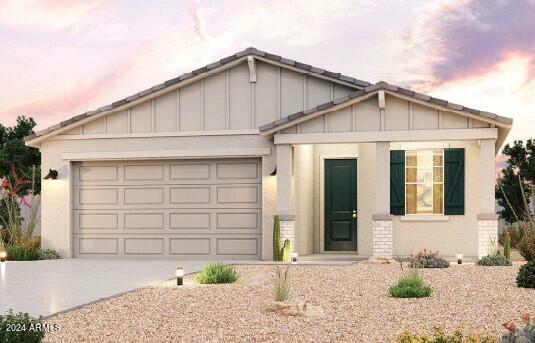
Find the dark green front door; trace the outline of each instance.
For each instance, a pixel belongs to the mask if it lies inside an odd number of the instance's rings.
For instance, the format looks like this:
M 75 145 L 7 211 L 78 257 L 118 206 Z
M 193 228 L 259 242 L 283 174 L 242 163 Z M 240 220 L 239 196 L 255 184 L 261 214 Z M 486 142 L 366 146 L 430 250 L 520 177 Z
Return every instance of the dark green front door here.
M 325 245 L 325 251 L 357 251 L 357 184 L 356 180 L 357 176 L 357 160 L 353 159 L 326 159 L 325 164 L 324 183 L 325 187 L 324 191 L 325 197 L 325 233 L 324 237 Z

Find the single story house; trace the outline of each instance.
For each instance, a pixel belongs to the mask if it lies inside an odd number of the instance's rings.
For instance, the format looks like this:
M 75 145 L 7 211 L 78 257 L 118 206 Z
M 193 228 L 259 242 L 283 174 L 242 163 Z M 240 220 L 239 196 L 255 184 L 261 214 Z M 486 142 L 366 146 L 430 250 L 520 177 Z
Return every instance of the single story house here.
M 494 159 L 512 126 L 512 119 L 466 107 L 382 82 L 373 84 L 248 47 L 240 52 L 93 111 L 76 116 L 26 138 L 26 144 L 41 149 L 43 171 L 58 171 L 57 179 L 45 179 L 42 184 L 42 244 L 69 257 L 112 257 L 202 259 L 272 259 L 273 215 L 280 215 L 282 240 L 290 239 L 292 250 L 300 254 L 345 254 L 363 256 L 408 256 L 424 248 L 438 250 L 449 258 L 460 252 L 472 260 L 486 254 L 497 233 L 494 193 Z

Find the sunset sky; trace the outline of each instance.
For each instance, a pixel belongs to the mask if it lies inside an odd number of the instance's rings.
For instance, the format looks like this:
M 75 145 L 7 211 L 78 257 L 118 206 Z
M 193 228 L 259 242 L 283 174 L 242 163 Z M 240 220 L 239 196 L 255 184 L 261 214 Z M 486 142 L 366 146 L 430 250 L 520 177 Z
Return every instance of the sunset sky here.
M 104 105 L 251 46 L 296 60 L 372 82 L 383 80 L 471 107 L 514 118 L 515 122 L 508 141 L 535 136 L 535 0 L 495 1 L 425 1 L 404 0 L 396 1 L 314 0 L 292 1 L 285 0 L 255 1 L 247 0 L 216 1 L 194 0 L 189 1 L 19 0 L 0 0 L 0 120 L 5 125 L 11 125 L 18 114 L 34 117 L 41 129 L 67 118 Z

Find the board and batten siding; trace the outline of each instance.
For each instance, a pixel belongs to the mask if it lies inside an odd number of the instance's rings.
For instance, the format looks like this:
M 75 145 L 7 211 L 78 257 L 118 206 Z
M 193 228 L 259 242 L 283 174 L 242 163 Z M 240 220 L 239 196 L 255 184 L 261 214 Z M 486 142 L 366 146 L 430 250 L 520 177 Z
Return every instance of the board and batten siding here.
M 352 88 L 262 62 L 256 60 L 256 82 L 250 82 L 249 68 L 246 62 L 224 71 L 209 76 L 205 78 L 123 111 L 111 114 L 65 132 L 61 135 L 90 135 L 164 132 L 192 132 L 220 130 L 250 130 L 293 113 L 311 108 L 356 90 Z
M 455 129 L 486 128 L 491 126 L 487 123 L 454 113 L 442 111 L 405 100 L 386 94 L 386 106 L 384 110 L 379 109 L 378 97 L 372 97 L 365 100 L 338 110 L 321 115 L 309 120 L 281 130 L 281 133 L 320 133 L 343 132 L 386 131 Z M 316 97 L 325 99 L 326 95 L 316 94 Z

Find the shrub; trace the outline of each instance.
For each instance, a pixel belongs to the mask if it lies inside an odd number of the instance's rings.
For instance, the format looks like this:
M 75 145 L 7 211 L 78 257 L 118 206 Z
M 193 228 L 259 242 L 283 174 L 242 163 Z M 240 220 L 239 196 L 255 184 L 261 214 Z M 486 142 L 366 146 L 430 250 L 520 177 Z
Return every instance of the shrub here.
M 417 298 L 428 297 L 432 293 L 432 289 L 429 285 L 425 284 L 420 275 L 418 269 L 412 268 L 409 272 L 401 277 L 396 285 L 390 287 L 389 291 L 391 296 L 397 298 Z
M 197 274 L 195 279 L 198 283 L 203 284 L 213 284 L 230 283 L 234 283 L 237 279 L 237 274 L 232 266 L 227 264 L 217 262 L 215 263 L 210 263 L 205 267 Z
M 517 275 L 516 281 L 518 287 L 527 288 L 535 288 L 535 261 L 531 261 L 521 266 Z
M 511 249 L 511 242 L 510 235 L 508 231 L 505 231 L 503 237 L 504 255 L 505 258 L 510 261 L 511 259 L 510 255 Z
M 426 249 L 424 249 L 411 259 L 409 266 L 412 268 L 446 268 L 450 266 L 450 263 L 442 257 L 440 255 L 438 251 L 429 251 Z
M 280 251 L 280 219 L 278 215 L 274 215 L 273 238 L 273 261 L 279 261 L 281 260 Z
M 517 328 L 513 322 L 509 321 L 503 324 L 503 325 L 508 331 L 501 336 L 500 343 L 505 343 L 528 342 L 535 342 L 535 324 L 534 322 L 535 318 L 526 313 L 522 315 L 522 319 L 525 324 L 523 328 Z
M 27 313 L 20 312 L 15 314 L 10 310 L 4 315 L 0 315 L 0 342 L 23 342 L 27 343 L 40 342 L 44 336 L 44 331 L 40 319 L 33 318 Z
M 492 256 L 488 255 L 483 257 L 477 262 L 477 265 L 482 266 L 510 266 L 512 265 L 511 261 L 506 258 L 505 256 L 500 255 L 496 255 Z
M 39 252 L 39 259 L 42 260 L 46 260 L 61 259 L 61 255 L 56 251 L 52 249 L 40 249 Z
M 531 261 L 535 260 L 535 233 L 529 233 L 524 236 L 520 242 L 518 247 L 521 255 L 526 261 Z
M 39 249 L 31 245 L 7 245 L 6 248 L 7 256 L 7 260 L 14 261 L 26 261 L 39 260 Z
M 412 334 L 406 331 L 402 332 L 397 338 L 395 342 L 400 343 L 470 343 L 493 343 L 498 341 L 495 337 L 485 334 L 474 334 L 476 333 L 465 334 L 461 331 L 457 330 L 452 334 L 446 334 L 443 329 L 437 328 L 434 333 L 432 337 L 428 336 L 429 335 Z
M 290 289 L 290 281 L 288 276 L 289 268 L 288 266 L 285 270 L 283 274 L 278 266 L 277 268 L 274 282 L 274 297 L 275 301 L 283 301 L 287 300 L 289 295 Z

